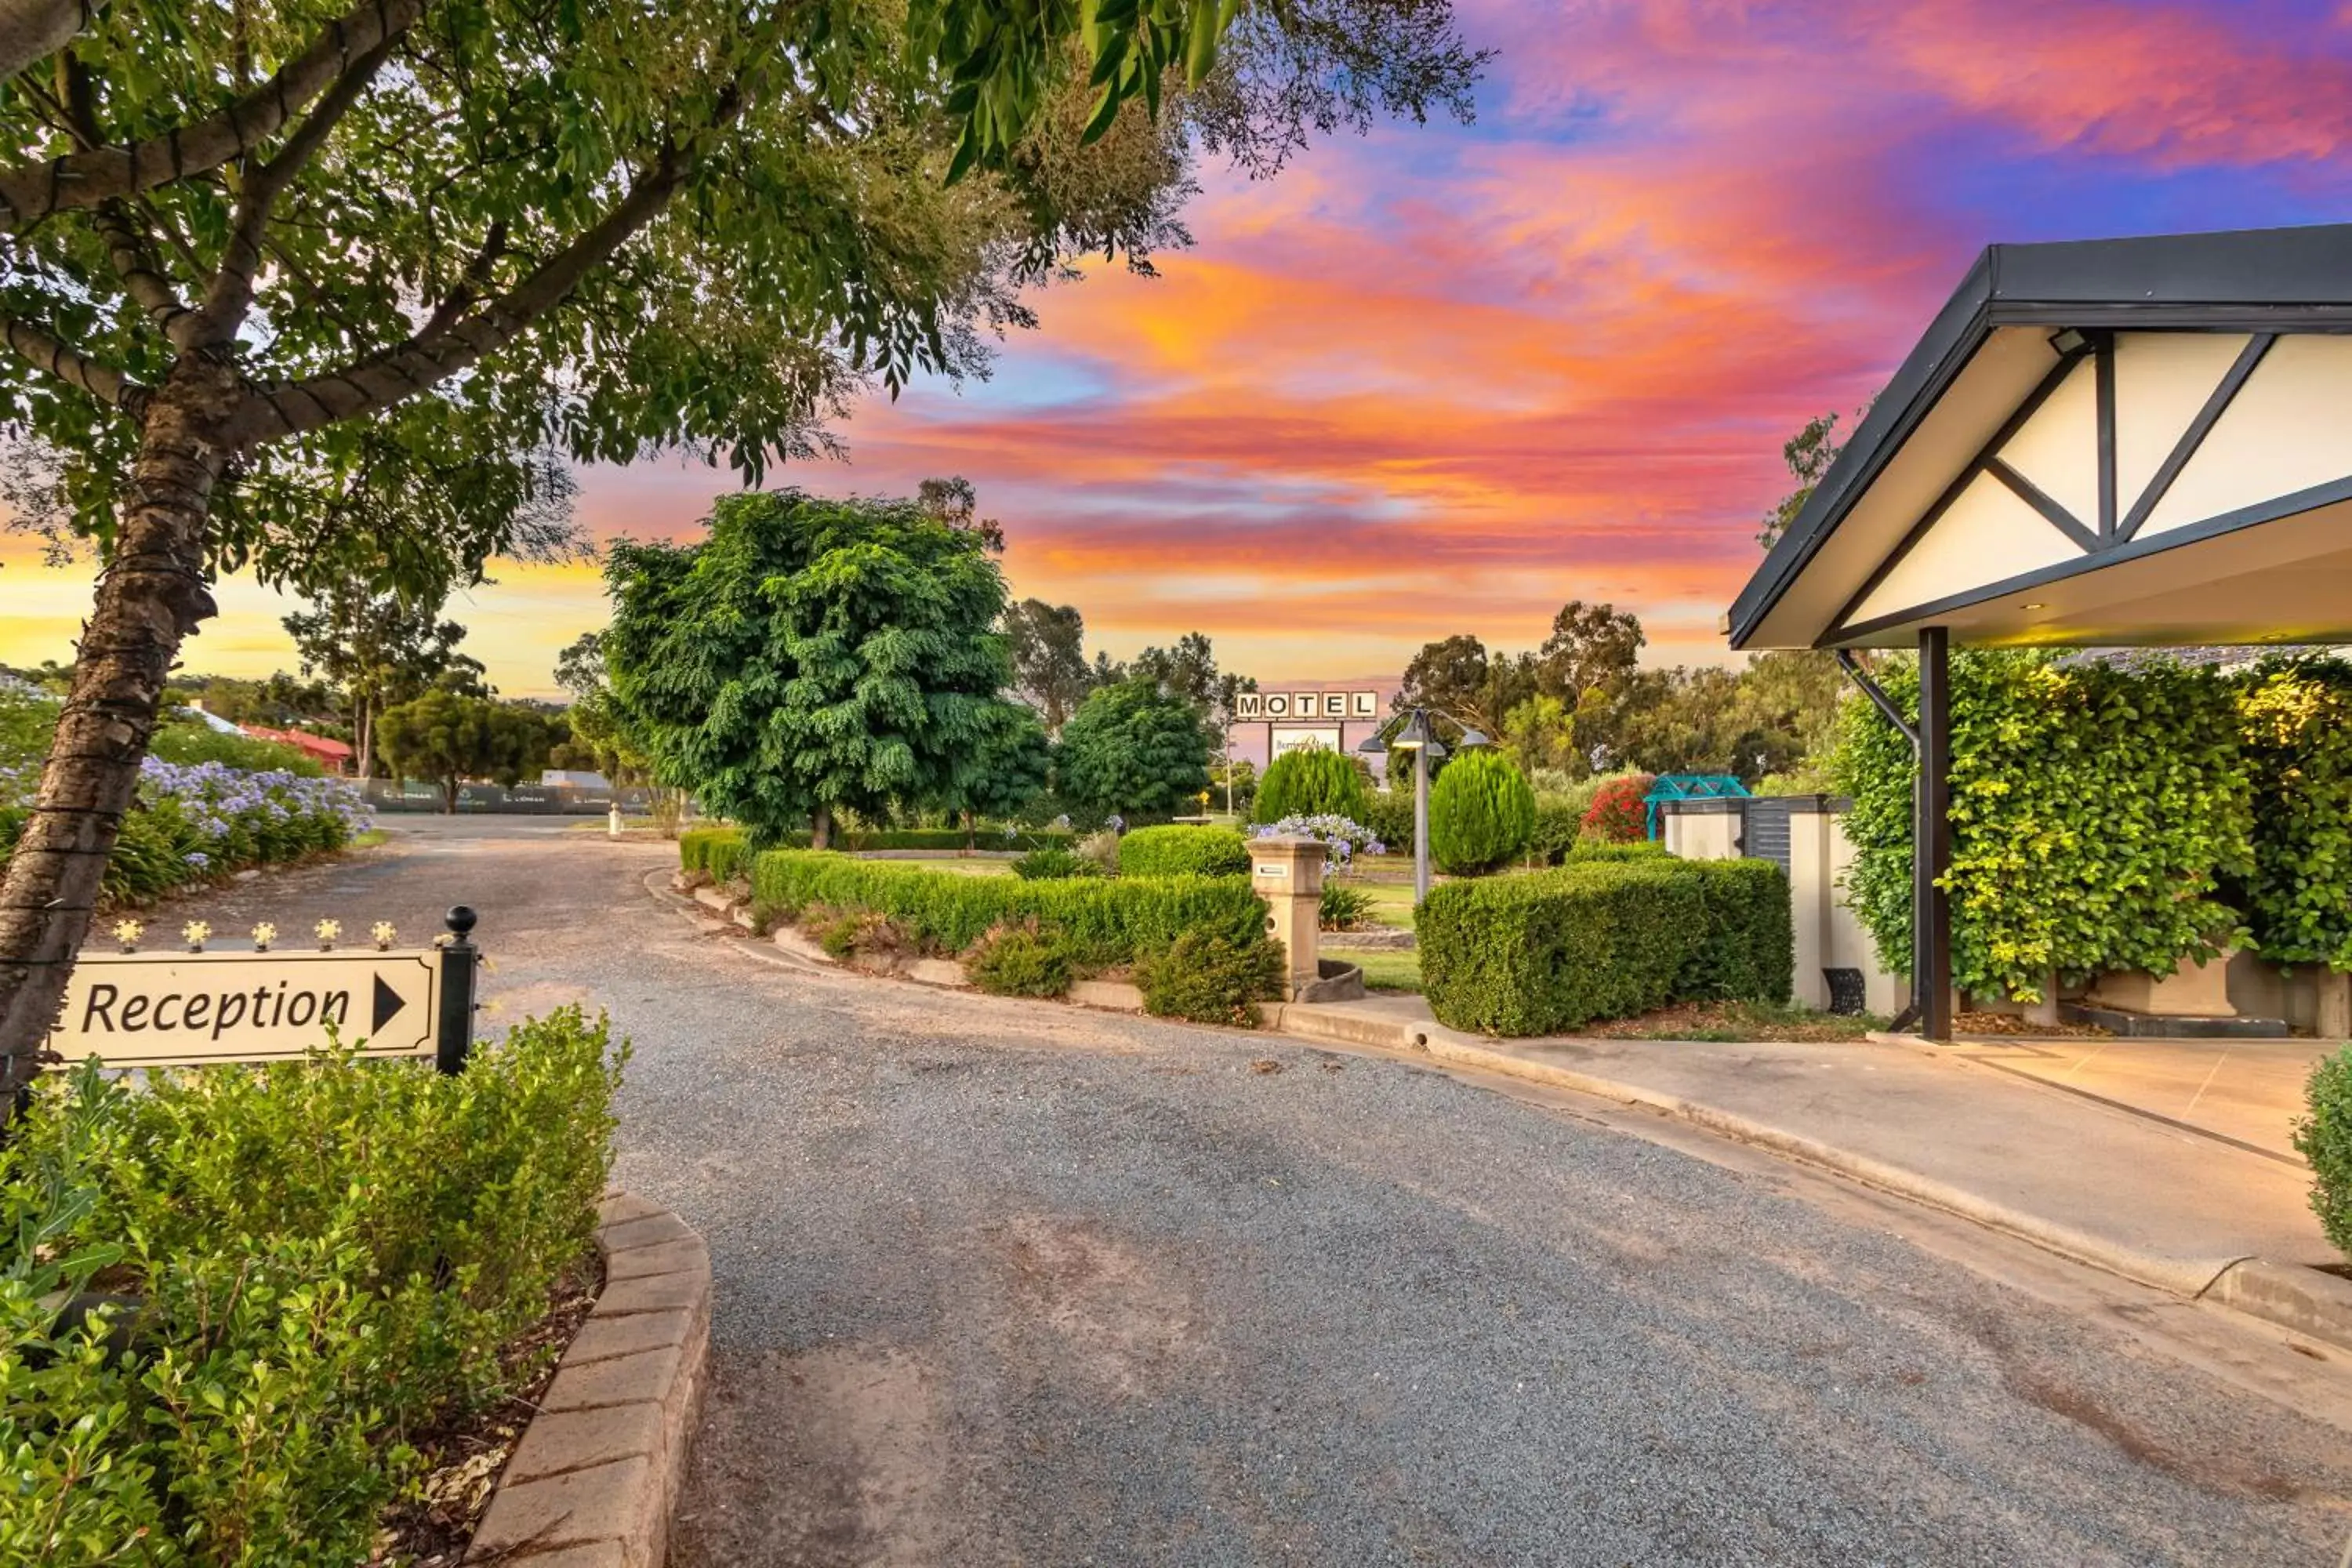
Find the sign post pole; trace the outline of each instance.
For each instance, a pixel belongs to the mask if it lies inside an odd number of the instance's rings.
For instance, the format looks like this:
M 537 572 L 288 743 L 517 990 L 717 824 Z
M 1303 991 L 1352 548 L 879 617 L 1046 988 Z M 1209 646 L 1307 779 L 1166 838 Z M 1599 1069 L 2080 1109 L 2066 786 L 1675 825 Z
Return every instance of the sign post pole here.
M 454 906 L 444 920 L 451 939 L 440 947 L 442 970 L 437 1025 L 436 1066 L 442 1074 L 454 1076 L 463 1070 L 471 1047 L 479 952 L 469 938 L 478 917 L 469 906 Z

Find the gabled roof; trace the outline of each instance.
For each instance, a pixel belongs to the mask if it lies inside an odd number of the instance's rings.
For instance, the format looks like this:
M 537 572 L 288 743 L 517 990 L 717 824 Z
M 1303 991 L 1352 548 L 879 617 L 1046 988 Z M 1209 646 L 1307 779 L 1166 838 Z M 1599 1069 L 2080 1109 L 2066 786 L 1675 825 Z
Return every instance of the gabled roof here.
M 1731 606 L 1727 626 L 1734 647 L 1825 646 L 1866 639 L 1849 635 L 1864 584 L 1913 544 L 1927 508 L 1921 500 L 1961 482 L 2063 377 L 2069 350 L 2048 342 L 2068 328 L 2111 343 L 2110 333 L 2235 333 L 2251 342 L 2274 334 L 2352 332 L 2352 225 L 2091 241 L 1989 247 L 1890 382 L 1809 501 Z M 2114 522 L 2113 365 L 2101 365 L 2101 426 L 2107 476 L 2100 549 L 2120 548 L 2117 563 L 2195 540 L 2105 538 Z M 1836 562 L 1822 563 L 1840 531 L 1899 458 L 1907 468 L 1901 499 L 1881 500 L 1867 526 L 1871 538 L 1839 542 Z M 2061 528 L 2074 522 L 2026 487 L 2017 487 Z M 2078 575 L 2084 563 L 2051 563 L 2044 576 Z M 1787 597 L 1811 573 L 1804 605 L 1791 607 Z M 1964 395 L 1939 422 L 1937 410 L 1958 387 Z

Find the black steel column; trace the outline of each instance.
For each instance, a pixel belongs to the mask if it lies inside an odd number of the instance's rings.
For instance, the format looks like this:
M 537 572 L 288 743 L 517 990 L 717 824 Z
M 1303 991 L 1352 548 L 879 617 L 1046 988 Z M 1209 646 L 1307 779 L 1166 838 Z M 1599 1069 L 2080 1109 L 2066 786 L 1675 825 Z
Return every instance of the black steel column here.
M 1915 842 L 1914 987 L 1922 1037 L 1932 1041 L 1949 1042 L 1953 1035 L 1949 895 L 1941 883 L 1952 865 L 1949 818 L 1950 732 L 1950 693 L 1948 631 L 1931 626 L 1919 634 L 1918 793 Z

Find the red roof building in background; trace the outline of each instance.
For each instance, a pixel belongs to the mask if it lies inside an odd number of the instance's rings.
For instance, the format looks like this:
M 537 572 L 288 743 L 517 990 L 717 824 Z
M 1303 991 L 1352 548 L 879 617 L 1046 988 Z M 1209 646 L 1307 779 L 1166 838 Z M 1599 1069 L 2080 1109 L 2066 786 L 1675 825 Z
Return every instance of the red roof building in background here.
M 246 734 L 254 738 L 278 742 L 298 749 L 317 762 L 331 774 L 344 775 L 351 772 L 355 754 L 352 747 L 346 742 L 297 730 L 277 730 L 249 725 L 241 727 Z

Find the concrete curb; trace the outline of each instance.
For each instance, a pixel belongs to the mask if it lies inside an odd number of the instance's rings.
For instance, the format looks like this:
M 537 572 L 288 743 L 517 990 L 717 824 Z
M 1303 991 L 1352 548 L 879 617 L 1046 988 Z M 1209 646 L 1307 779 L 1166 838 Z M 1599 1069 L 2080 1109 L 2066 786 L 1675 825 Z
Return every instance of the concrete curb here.
M 835 959 L 815 942 L 790 926 L 779 926 L 763 939 L 792 960 L 832 971 L 855 973 L 945 988 L 976 990 L 962 963 L 955 960 L 890 954 L 855 954 L 847 960 Z M 749 903 L 707 884 L 688 889 L 679 887 L 673 876 L 667 888 L 657 886 L 658 872 L 649 875 L 646 886 L 663 896 L 677 900 L 682 910 L 698 904 L 758 940 Z M 1062 1002 L 1095 1009 L 1140 1014 L 1145 1010 L 1139 989 L 1125 981 L 1075 980 Z
M 1285 1008 L 1273 1026 L 1295 1037 L 1421 1052 L 1443 1061 L 1526 1079 L 1619 1103 L 1658 1110 L 1711 1131 L 1821 1167 L 2032 1242 L 2040 1247 L 2186 1299 L 2208 1299 L 2299 1333 L 2352 1350 L 2352 1282 L 2306 1268 L 2250 1257 L 2186 1259 L 2146 1252 L 2032 1215 L 1929 1177 L 1725 1110 L 1634 1085 L 1496 1050 L 1434 1023 L 1411 1023 L 1295 1006 Z
M 509 1458 L 466 1556 L 468 1563 L 526 1562 L 541 1568 L 661 1568 L 705 1381 L 710 1321 L 711 1270 L 703 1238 L 669 1211 L 627 1193 L 614 1192 L 604 1199 L 595 1242 L 605 1261 L 605 1288 L 563 1357 L 533 1419 Z

